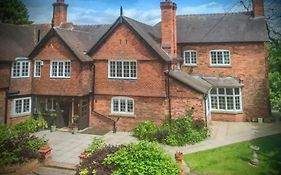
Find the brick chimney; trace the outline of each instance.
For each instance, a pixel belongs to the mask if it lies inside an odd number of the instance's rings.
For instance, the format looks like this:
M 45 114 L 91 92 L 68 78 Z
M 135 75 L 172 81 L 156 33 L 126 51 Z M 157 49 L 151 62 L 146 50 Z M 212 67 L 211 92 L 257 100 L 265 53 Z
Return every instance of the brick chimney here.
M 166 1 L 160 3 L 161 13 L 161 35 L 162 39 L 161 43 L 162 47 L 170 56 L 174 63 L 176 63 L 177 55 L 177 45 L 176 22 L 176 13 L 177 5 L 173 2 L 170 0 L 164 0 Z
M 264 16 L 264 1 L 262 0 L 252 0 L 253 7 L 254 17 L 257 17 Z
M 56 0 L 55 4 L 54 2 L 53 5 L 53 23 L 54 27 L 56 27 L 67 22 L 67 10 L 68 4 L 66 4 L 65 5 L 64 0 Z

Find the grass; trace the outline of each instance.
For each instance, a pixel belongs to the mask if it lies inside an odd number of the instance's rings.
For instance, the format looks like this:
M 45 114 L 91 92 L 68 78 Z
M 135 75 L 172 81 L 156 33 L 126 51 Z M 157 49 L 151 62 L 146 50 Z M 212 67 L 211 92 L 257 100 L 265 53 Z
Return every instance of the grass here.
M 236 175 L 240 174 L 247 175 L 281 175 L 281 134 L 270 136 L 256 139 L 251 141 L 243 142 L 222 147 L 214 149 L 185 155 L 185 160 L 190 167 L 192 172 L 193 172 L 211 175 Z M 258 158 L 260 162 L 258 166 L 254 167 L 248 164 L 249 161 L 252 157 L 252 153 L 249 147 L 251 145 L 256 145 L 260 147 L 260 151 L 258 153 Z

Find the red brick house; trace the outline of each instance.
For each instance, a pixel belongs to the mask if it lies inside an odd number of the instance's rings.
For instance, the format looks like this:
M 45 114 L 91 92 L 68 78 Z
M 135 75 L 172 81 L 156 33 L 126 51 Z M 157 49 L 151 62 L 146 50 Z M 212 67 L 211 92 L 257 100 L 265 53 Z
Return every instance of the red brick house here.
M 263 0 L 253 0 L 253 12 L 248 12 L 221 14 L 185 15 L 176 15 L 176 4 L 168 0 L 160 3 L 161 22 L 153 26 L 147 25 L 122 15 L 122 11 L 115 22 L 109 25 L 76 25 L 67 22 L 67 4 L 62 0 L 58 0 L 53 4 L 54 10 L 53 25 L 41 25 L 19 26 L 0 24 L 0 83 L 0 114 L 2 122 L 13 124 L 23 120 L 26 115 L 56 111 L 60 114 L 56 122 L 59 127 L 68 126 L 71 122 L 71 117 L 75 114 L 80 114 L 79 128 L 94 127 L 99 127 L 111 129 L 116 126 L 118 130 L 132 130 L 140 121 L 149 120 L 160 123 L 168 117 L 175 118 L 184 114 L 186 110 L 193 110 L 193 118 L 199 118 L 208 122 L 212 120 L 235 121 L 246 121 L 259 117 L 268 117 L 270 112 L 268 82 L 268 71 L 267 46 L 268 38 L 263 7 Z

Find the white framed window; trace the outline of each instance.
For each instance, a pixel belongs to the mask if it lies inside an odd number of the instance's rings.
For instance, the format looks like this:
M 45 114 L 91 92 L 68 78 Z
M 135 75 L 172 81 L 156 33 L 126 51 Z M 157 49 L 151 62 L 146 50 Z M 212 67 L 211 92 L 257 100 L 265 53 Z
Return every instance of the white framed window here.
M 124 97 L 113 97 L 111 100 L 111 113 L 116 114 L 134 114 L 134 100 L 132 98 Z
M 210 53 L 210 64 L 213 66 L 230 66 L 231 64 L 231 58 L 230 51 L 228 50 L 211 50 Z
M 37 60 L 34 62 L 34 77 L 41 77 L 41 66 L 43 65 L 43 61 Z
M 17 62 L 13 62 L 12 67 L 11 74 L 13 75 L 10 77 L 15 78 L 26 78 L 30 76 L 30 62 L 28 61 L 15 61 Z
M 53 78 L 70 78 L 71 74 L 71 61 L 51 61 L 50 68 L 50 77 Z
M 183 54 L 184 58 L 184 65 L 195 66 L 197 65 L 197 52 L 194 50 L 186 50 L 186 52 L 185 50 Z
M 136 79 L 137 77 L 137 62 L 135 61 L 109 61 L 108 64 L 108 78 L 126 79 Z
M 224 112 L 242 112 L 242 101 L 241 88 L 213 88 L 210 92 L 211 107 L 211 111 Z
M 15 115 L 19 115 L 30 114 L 31 110 L 31 97 L 26 97 L 24 98 L 18 98 L 13 100 L 13 114 Z

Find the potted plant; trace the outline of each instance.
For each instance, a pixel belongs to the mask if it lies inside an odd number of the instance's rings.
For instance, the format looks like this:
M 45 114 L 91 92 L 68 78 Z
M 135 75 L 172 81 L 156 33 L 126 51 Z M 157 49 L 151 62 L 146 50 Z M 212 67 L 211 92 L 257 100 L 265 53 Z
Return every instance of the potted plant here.
M 55 132 L 56 130 L 56 125 L 57 113 L 55 112 L 51 112 L 50 114 L 51 120 L 51 124 L 50 122 L 51 126 L 50 132 L 51 130 L 51 132 Z
M 75 115 L 74 114 L 72 118 L 73 124 L 72 134 L 77 134 L 78 130 L 78 127 L 77 127 L 79 119 L 80 119 L 80 116 L 76 114 Z

